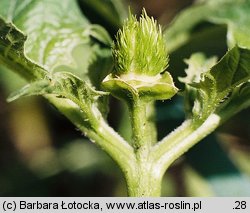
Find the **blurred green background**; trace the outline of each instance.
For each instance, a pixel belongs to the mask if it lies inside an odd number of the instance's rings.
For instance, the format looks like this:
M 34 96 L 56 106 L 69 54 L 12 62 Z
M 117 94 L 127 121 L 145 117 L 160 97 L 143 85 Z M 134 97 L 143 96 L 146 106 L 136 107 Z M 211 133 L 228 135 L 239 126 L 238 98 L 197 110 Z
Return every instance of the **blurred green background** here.
M 68 121 L 51 106 L 47 101 L 40 97 L 34 97 L 24 98 L 12 103 L 6 103 L 6 97 L 13 91 L 26 83 L 18 76 L 0 65 L 0 196 L 126 196 L 126 187 L 122 174 L 119 169 L 110 158 L 87 139 Z M 173 164 L 164 177 L 162 191 L 163 196 L 250 196 L 250 109 L 246 109 L 223 125 L 214 133 L 201 142 Z M 139 14 L 144 6 L 150 16 L 154 16 L 163 26 L 167 26 L 178 12 L 192 4 L 191 0 L 176 1 L 172 0 L 142 0 L 138 1 L 104 0 L 78 0 L 79 5 L 84 15 L 93 23 L 99 24 L 105 27 L 113 38 L 122 24 L 122 20 L 126 18 L 129 4 L 132 11 Z M 216 55 L 220 57 L 224 54 L 227 48 L 226 43 L 226 28 L 222 25 L 213 25 L 206 22 L 201 22 L 193 30 L 189 42 L 171 52 L 169 70 L 173 76 L 178 87 L 183 87 L 177 80 L 177 76 L 184 76 L 184 70 L 186 66 L 182 59 L 188 58 L 192 53 L 197 51 L 206 53 L 207 56 Z M 156 103 L 157 111 L 157 122 L 159 139 L 171 131 L 184 120 L 183 101 L 182 96 L 177 96 L 170 101 Z M 109 123 L 124 137 L 129 138 L 130 134 L 129 122 L 126 107 L 112 98 L 110 104 Z

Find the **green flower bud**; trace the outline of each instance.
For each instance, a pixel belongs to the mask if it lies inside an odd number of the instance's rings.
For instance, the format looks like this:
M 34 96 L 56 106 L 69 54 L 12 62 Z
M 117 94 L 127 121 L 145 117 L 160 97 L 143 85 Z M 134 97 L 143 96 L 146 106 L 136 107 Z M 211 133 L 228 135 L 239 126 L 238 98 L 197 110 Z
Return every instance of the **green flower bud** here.
M 174 85 L 171 75 L 165 71 L 168 65 L 168 58 L 165 41 L 162 34 L 161 28 L 153 18 L 148 17 L 144 9 L 138 22 L 136 17 L 131 14 L 125 23 L 122 29 L 117 32 L 116 41 L 113 45 L 112 50 L 115 64 L 114 71 L 105 78 L 102 83 L 103 87 L 113 95 L 128 102 L 132 100 L 139 99 L 146 101 L 163 100 L 171 98 L 178 90 Z
M 167 68 L 168 64 L 168 58 L 165 41 L 162 34 L 161 28 L 154 19 L 149 17 L 143 8 L 142 14 L 138 22 L 136 17 L 130 13 L 129 17 L 126 21 L 122 29 L 117 32 L 116 41 L 113 45 L 112 51 L 115 63 L 115 71 L 114 73 L 119 75 L 128 73 L 141 74 L 150 76 L 154 76 L 162 72 Z

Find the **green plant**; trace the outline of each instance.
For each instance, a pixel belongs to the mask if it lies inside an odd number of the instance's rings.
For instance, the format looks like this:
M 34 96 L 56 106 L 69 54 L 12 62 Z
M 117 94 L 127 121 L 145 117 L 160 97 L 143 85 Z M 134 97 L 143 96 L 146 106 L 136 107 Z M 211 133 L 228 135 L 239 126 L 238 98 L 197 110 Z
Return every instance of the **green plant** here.
M 114 69 L 110 50 L 111 40 L 108 34 L 101 26 L 90 24 L 86 18 L 82 15 L 75 1 L 67 0 L 50 2 L 33 0 L 29 2 L 3 0 L 0 4 L 0 63 L 18 73 L 30 83 L 10 96 L 8 100 L 12 101 L 24 96 L 37 95 L 42 95 L 63 114 L 92 141 L 108 153 L 119 166 L 125 175 L 129 196 L 159 196 L 161 191 L 161 183 L 163 175 L 169 166 L 186 151 L 235 114 L 250 105 L 250 45 L 248 24 L 249 22 L 248 13 L 250 6 L 250 1 L 215 1 L 211 0 L 193 7 L 181 14 L 173 24 L 162 34 L 160 26 L 143 11 L 139 21 L 132 15 L 126 20 L 123 29 L 119 31 L 112 49 L 114 60 Z M 186 119 L 183 124 L 157 143 L 157 133 L 154 120 L 155 110 L 154 104 L 156 100 L 164 100 L 169 99 L 176 94 L 178 90 L 174 85 L 172 77 L 166 70 L 168 63 L 167 48 L 169 52 L 187 42 L 191 36 L 193 26 L 202 20 L 228 25 L 228 40 L 229 50 L 218 62 L 216 58 L 207 58 L 201 53 L 195 53 L 185 62 L 189 65 L 186 71 L 187 76 L 179 79 L 185 85 L 185 89 L 180 92 L 185 98 Z M 108 109 L 108 98 L 110 94 L 119 99 L 124 100 L 129 107 L 133 136 L 132 142 L 126 141 L 110 127 L 106 120 Z M 165 41 L 163 36 L 166 36 L 166 47 Z

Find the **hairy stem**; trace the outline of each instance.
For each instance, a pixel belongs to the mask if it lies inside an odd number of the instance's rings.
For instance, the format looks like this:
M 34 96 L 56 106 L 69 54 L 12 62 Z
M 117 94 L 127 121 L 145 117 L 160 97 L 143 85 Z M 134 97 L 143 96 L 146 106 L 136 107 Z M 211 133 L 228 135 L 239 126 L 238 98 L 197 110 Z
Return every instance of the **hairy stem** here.
M 128 190 L 129 196 L 134 196 L 138 197 L 145 196 L 160 196 L 161 188 L 161 178 L 156 175 L 152 172 L 154 166 L 152 161 L 149 157 L 151 150 L 152 146 L 156 143 L 156 132 L 155 125 L 153 120 L 154 112 L 154 103 L 145 103 L 144 101 L 136 99 L 131 105 L 130 109 L 132 129 L 133 131 L 133 144 L 135 153 L 136 161 L 136 166 L 132 173 L 128 176 L 127 180 Z
M 211 114 L 204 122 L 197 123 L 190 119 L 186 121 L 178 128 L 168 136 L 166 137 L 160 142 L 154 146 L 151 156 L 154 160 L 153 160 L 155 165 L 154 170 L 159 173 L 159 176 L 163 176 L 167 168 L 178 158 L 189 149 L 197 143 L 202 139 L 215 130 L 221 123 L 221 119 L 219 115 L 215 114 Z
M 70 102 L 68 102 L 65 99 L 57 98 L 53 95 L 46 95 L 46 98 L 80 130 L 93 142 L 102 148 L 106 153 L 110 155 L 113 160 L 117 163 L 125 174 L 131 174 L 134 166 L 136 162 L 134 153 L 132 147 L 121 137 L 110 127 L 108 125 L 102 117 L 100 113 L 98 117 L 98 111 L 93 112 L 89 115 L 87 115 L 88 123 L 90 123 L 91 127 L 85 125 L 86 121 L 86 116 L 84 117 L 77 106 Z
M 145 103 L 144 101 L 138 99 L 134 101 L 133 102 L 129 108 L 130 112 L 132 129 L 133 133 L 133 145 L 136 152 L 141 149 L 145 149 L 149 150 L 152 145 L 156 143 L 156 129 L 154 119 L 154 115 L 155 111 L 153 102 L 149 103 Z

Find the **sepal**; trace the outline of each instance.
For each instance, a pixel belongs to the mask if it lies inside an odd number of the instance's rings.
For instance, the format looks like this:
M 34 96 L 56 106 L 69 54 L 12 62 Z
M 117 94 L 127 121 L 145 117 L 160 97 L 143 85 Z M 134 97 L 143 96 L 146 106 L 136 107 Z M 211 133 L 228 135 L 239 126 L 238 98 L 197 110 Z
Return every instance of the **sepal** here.
M 133 75 L 133 78 L 129 78 L 128 76 L 124 76 L 118 77 L 111 74 L 104 79 L 102 83 L 103 87 L 108 91 L 114 96 L 125 101 L 129 102 L 134 99 L 139 98 L 147 102 L 158 100 L 164 100 L 169 99 L 177 93 L 178 89 L 174 85 L 173 80 L 171 76 L 167 71 L 164 74 L 153 77 L 143 76 L 138 75 L 138 76 Z

